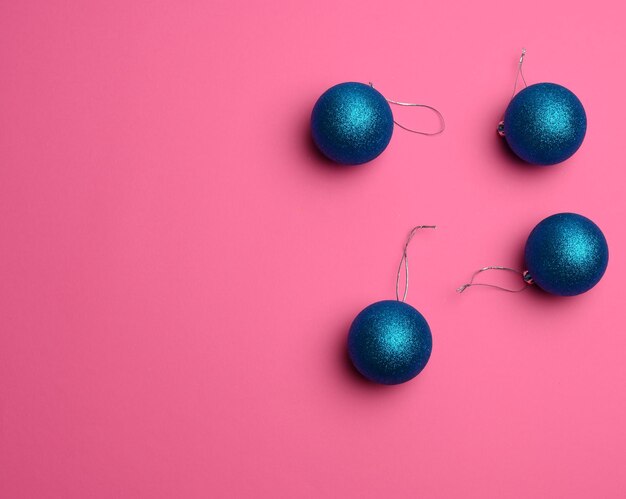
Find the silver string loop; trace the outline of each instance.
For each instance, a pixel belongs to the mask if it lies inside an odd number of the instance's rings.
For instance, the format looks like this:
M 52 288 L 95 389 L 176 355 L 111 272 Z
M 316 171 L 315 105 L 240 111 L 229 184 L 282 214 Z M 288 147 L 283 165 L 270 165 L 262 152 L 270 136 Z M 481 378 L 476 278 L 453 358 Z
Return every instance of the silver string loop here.
M 409 132 L 426 136 L 434 136 L 443 133 L 446 127 L 445 120 L 441 112 L 432 106 L 424 104 L 413 103 L 403 102 L 392 100 L 385 97 L 386 101 L 391 104 L 399 106 L 410 107 L 419 107 L 428 109 L 434 112 L 437 116 L 439 120 L 440 127 L 437 131 L 433 132 L 426 132 L 413 129 L 401 124 L 394 119 L 393 121 L 395 125 Z M 369 81 L 369 85 L 374 89 L 373 83 Z
M 515 97 L 517 86 L 520 75 L 526 89 L 528 86 L 523 73 L 523 64 L 526 53 L 526 49 L 522 47 L 522 52 L 518 64 L 518 68 L 516 74 L 513 91 L 511 96 L 510 101 Z M 499 123 L 497 129 L 498 134 L 502 137 L 506 136 L 505 135 L 504 126 L 504 116 L 502 116 L 502 119 Z
M 523 72 L 523 64 L 526 53 L 526 49 L 524 48 L 523 47 L 522 51 L 518 64 L 518 68 L 514 84 L 514 87 L 511 99 L 515 96 L 517 86 L 519 77 L 521 76 L 522 80 L 526 89 L 527 85 Z
M 408 255 L 407 253 L 408 247 L 412 239 L 418 230 L 427 228 L 435 230 L 436 226 L 422 225 L 415 227 L 410 231 L 404 246 L 402 257 L 400 261 L 397 273 L 396 284 L 396 300 L 399 301 L 405 302 L 407 296 L 409 285 L 409 278 Z M 400 280 L 401 272 L 403 264 L 405 269 L 405 286 L 403 296 L 401 301 L 399 295 Z
M 534 284 L 527 270 L 523 272 L 516 269 L 499 266 L 489 266 L 480 269 L 473 273 L 469 282 L 457 288 L 457 292 L 461 293 L 471 286 L 481 286 L 493 288 L 508 292 L 515 293 L 525 291 L 529 285 Z M 480 274 L 490 270 L 499 270 L 512 272 L 521 276 L 524 282 L 523 288 L 515 289 L 511 289 L 496 285 L 487 283 L 474 283 L 474 279 Z

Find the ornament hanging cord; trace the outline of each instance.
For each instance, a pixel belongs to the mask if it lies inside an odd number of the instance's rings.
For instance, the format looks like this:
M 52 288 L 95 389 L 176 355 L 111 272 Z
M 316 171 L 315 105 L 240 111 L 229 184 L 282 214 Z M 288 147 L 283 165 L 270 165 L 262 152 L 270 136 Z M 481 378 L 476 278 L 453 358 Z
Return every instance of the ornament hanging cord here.
M 522 47 L 522 51 L 518 64 L 518 69 L 515 80 L 514 85 L 514 87 L 511 99 L 515 96 L 517 86 L 519 77 L 521 76 L 523 82 L 525 87 L 527 87 L 528 86 L 525 79 L 523 72 L 523 64 L 526 53 L 526 49 Z
M 427 228 L 430 229 L 435 229 L 437 226 L 421 225 L 415 227 L 410 231 L 404 246 L 402 257 L 398 268 L 396 282 L 396 300 L 399 301 L 405 302 L 407 296 L 409 285 L 409 278 L 408 255 L 407 253 L 408 247 L 412 239 L 418 230 Z M 404 263 L 405 275 L 405 286 L 403 296 L 401 301 L 399 295 L 400 280 L 401 272 Z
M 518 63 L 518 67 L 514 84 L 514 86 L 510 101 L 515 97 L 517 86 L 520 75 L 526 89 L 528 86 L 523 73 L 523 64 L 526 53 L 526 49 L 522 47 L 522 52 Z M 497 130 L 499 135 L 503 137 L 505 135 L 504 128 L 504 114 L 501 120 L 498 125 Z
M 527 287 L 533 283 L 532 279 L 527 271 L 522 272 L 518 270 L 511 268 L 499 266 L 489 266 L 480 269 L 473 273 L 469 282 L 457 288 L 457 292 L 461 293 L 471 286 L 480 286 L 493 288 L 508 292 L 515 293 L 521 292 L 527 289 Z M 488 283 L 474 283 L 474 279 L 480 274 L 490 270 L 495 270 L 508 271 L 520 275 L 524 281 L 524 287 L 517 289 L 512 289 Z
M 428 109 L 432 111 L 436 114 L 438 118 L 440 123 L 440 127 L 437 131 L 433 132 L 426 132 L 412 129 L 403 125 L 399 123 L 394 119 L 393 122 L 399 127 L 409 132 L 427 136 L 434 136 L 443 133 L 446 127 L 444 118 L 441 112 L 435 108 L 431 106 L 423 104 L 401 102 L 388 99 L 385 96 L 385 99 L 388 103 L 400 106 L 409 107 L 419 107 Z M 373 82 L 369 82 L 369 85 L 374 88 Z

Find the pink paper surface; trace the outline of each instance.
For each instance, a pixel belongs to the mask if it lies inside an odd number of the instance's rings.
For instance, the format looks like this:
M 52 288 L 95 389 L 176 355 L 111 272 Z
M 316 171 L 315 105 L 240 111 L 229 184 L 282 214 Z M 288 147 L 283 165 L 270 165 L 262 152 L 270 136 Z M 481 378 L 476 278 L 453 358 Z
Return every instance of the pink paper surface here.
M 626 362 L 624 142 L 624 6 L 618 2 L 380 2 L 319 0 L 315 2 L 149 1 L 19 1 L 1 3 L 0 17 L 0 497 L 5 498 L 545 498 L 626 498 Z M 611 257 L 605 277 L 589 294 L 563 300 L 535 291 L 514 295 L 476 287 L 461 296 L 454 291 L 479 267 L 496 264 L 520 267 L 524 242 L 532 227 L 545 216 L 566 210 L 593 218 L 607 236 Z M 421 137 L 396 129 L 388 149 L 373 163 L 345 169 L 324 161 L 311 144 L 308 117 L 323 90 L 342 81 L 372 81 L 387 98 L 431 104 L 443 111 L 449 127 L 441 137 Z M 407 301 L 423 312 L 433 331 L 433 355 L 422 375 L 403 386 L 377 387 L 360 380 L 346 361 L 345 340 L 352 318 L 370 302 L 394 297 L 395 274 L 407 232 L 416 224 L 438 224 L 438 230 L 419 233 L 410 247 L 411 285 Z M 574 90 L 586 108 L 590 127 L 580 151 L 563 165 L 541 169 L 526 166 L 510 155 L 495 130 L 511 94 L 521 47 L 528 49 L 524 72 L 529 83 L 553 81 Z M 397 118 L 414 127 L 435 127 L 437 120 L 425 111 L 393 108 Z

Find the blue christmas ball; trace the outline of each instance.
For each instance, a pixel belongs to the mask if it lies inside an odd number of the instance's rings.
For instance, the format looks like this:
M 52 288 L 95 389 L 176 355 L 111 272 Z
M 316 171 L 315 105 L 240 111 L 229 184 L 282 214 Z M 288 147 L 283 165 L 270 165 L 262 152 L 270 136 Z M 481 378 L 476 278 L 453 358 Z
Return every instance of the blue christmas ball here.
M 413 378 L 422 371 L 430 358 L 432 347 L 432 338 L 430 329 L 424 317 L 413 307 L 403 302 L 394 300 L 386 300 L 371 304 L 358 314 L 351 326 L 348 338 L 348 350 L 351 361 L 362 375 L 373 382 L 389 385 L 403 383 Z
M 562 213 L 550 216 L 539 223 L 529 235 L 525 249 L 525 258 L 528 274 L 539 287 L 550 293 L 563 296 L 572 296 L 586 292 L 597 284 L 605 272 L 608 262 L 608 245 L 602 232 L 596 224 L 584 216 L 572 213 Z
M 311 119 L 311 125 L 313 140 L 322 153 L 330 159 L 341 164 L 352 165 L 361 164 L 372 160 L 382 153 L 390 141 L 393 131 L 393 117 L 389 104 L 379 92 L 369 85 L 353 82 L 349 82 L 335 85 L 322 94 L 313 108 Z
M 575 94 L 563 86 L 551 83 L 540 83 L 529 86 L 518 93 L 510 102 L 504 116 L 503 132 L 509 146 L 515 154 L 528 163 L 539 165 L 550 165 L 562 162 L 570 157 L 578 150 L 585 136 L 587 124 L 586 114 L 582 104 Z

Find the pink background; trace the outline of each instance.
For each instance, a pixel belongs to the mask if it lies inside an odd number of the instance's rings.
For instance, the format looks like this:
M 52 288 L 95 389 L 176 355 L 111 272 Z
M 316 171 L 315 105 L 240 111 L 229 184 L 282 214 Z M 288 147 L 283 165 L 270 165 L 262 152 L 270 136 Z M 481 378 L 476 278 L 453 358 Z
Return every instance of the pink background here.
M 626 368 L 624 148 L 624 12 L 620 2 L 463 2 L 286 1 L 240 3 L 229 1 L 3 1 L 0 13 L 0 498 L 205 498 L 209 497 L 478 498 L 622 498 L 626 496 Z M 563 300 L 533 291 L 515 295 L 477 288 L 459 296 L 454 290 L 479 267 L 490 264 L 521 266 L 522 245 L 533 226 L 544 217 L 560 211 L 576 211 L 598 222 L 608 238 L 612 257 L 604 280 L 588 294 Z M 347 80 L 372 81 L 388 98 L 428 103 L 442 109 L 449 127 L 444 135 L 428 139 L 397 130 L 388 149 L 376 161 L 358 168 L 338 168 L 321 159 L 310 142 L 308 121 L 314 101 L 328 86 Z M 434 336 L 433 358 L 415 381 L 396 387 L 373 387 L 356 376 L 345 359 L 345 339 L 350 321 L 368 303 L 393 297 L 395 272 L 407 232 L 415 224 L 438 224 L 439 230 L 417 234 L 410 251 L 413 284 L 408 299 L 429 320 Z M 528 48 L 525 71 L 528 82 L 555 81 L 578 94 L 588 112 L 589 130 L 582 149 L 563 165 L 538 170 L 519 163 L 508 152 L 494 130 L 509 99 L 521 46 Z M 412 126 L 436 126 L 432 115 L 396 108 L 396 116 Z

